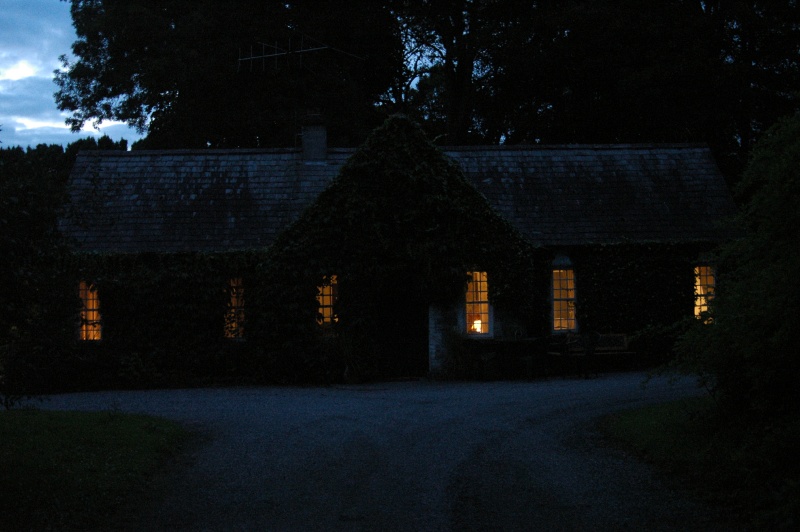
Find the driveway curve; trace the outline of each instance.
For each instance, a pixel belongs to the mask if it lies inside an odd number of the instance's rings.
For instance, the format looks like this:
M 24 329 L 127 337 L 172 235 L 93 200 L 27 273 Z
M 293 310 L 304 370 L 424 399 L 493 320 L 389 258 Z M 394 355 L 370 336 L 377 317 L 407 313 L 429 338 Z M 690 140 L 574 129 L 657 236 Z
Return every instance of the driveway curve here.
M 702 393 L 692 381 L 655 378 L 644 384 L 644 373 L 604 375 L 594 379 L 475 383 L 410 382 L 317 388 L 272 387 L 83 393 L 49 396 L 42 409 L 113 410 L 153 414 L 181 422 L 208 435 L 169 479 L 172 488 L 134 527 L 144 530 L 591 530 L 731 530 L 731 523 L 721 524 L 721 515 L 667 486 L 649 467 L 603 444 L 594 427 L 597 417 L 621 410 Z

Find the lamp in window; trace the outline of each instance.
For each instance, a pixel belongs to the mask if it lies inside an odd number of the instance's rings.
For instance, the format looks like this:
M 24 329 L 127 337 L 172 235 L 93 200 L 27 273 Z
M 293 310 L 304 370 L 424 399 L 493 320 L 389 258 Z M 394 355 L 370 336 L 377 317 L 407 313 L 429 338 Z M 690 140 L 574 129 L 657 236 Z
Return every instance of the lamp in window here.
M 465 310 L 466 316 L 467 334 L 478 334 L 482 335 L 489 334 L 489 313 L 488 286 L 487 273 L 482 271 L 472 271 L 468 273 Z

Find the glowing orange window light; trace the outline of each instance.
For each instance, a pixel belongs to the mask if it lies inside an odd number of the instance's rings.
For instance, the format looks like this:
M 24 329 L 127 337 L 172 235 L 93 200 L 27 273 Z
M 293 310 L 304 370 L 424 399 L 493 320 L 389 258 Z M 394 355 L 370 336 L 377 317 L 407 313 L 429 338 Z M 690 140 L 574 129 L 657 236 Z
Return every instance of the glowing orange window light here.
M 472 271 L 467 273 L 468 277 L 466 296 L 466 321 L 468 334 L 489 334 L 489 309 L 487 273 L 482 271 Z
M 694 314 L 697 319 L 702 319 L 705 314 L 709 311 L 709 305 L 715 294 L 715 288 L 716 282 L 714 269 L 710 266 L 696 266 L 694 269 L 695 280 L 694 289 L 695 300 L 694 309 Z M 710 318 L 707 318 L 706 322 L 710 322 Z
M 234 339 L 239 339 L 244 338 L 245 308 L 244 291 L 242 278 L 232 278 L 229 282 L 229 299 L 228 308 L 225 317 L 225 328 L 224 332 L 225 338 Z
M 571 268 L 553 269 L 553 331 L 577 331 L 575 287 L 575 280 L 574 269 Z
M 321 325 L 330 325 L 338 321 L 338 317 L 334 310 L 335 305 L 338 298 L 338 280 L 336 275 L 324 276 L 323 281 L 321 285 L 317 287 L 317 297 L 318 307 L 317 322 Z
M 82 341 L 99 341 L 102 337 L 102 329 L 100 309 L 100 302 L 97 288 L 94 284 L 86 281 L 79 281 L 79 296 L 82 303 L 80 315 L 79 339 Z

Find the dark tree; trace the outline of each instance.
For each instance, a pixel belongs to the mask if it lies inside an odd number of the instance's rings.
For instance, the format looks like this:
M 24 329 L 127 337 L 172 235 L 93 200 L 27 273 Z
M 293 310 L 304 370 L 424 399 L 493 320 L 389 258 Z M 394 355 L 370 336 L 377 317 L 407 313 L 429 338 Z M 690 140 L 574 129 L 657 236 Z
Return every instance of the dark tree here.
M 765 133 L 756 146 L 739 188 L 744 205 L 740 221 L 743 236 L 722 247 L 721 254 L 719 289 L 712 303 L 713 324 L 696 323 L 681 343 L 684 359 L 690 369 L 699 371 L 717 393 L 727 410 L 737 416 L 761 421 L 784 412 L 796 417 L 800 403 L 798 346 L 800 342 L 800 286 L 797 273 L 800 269 L 800 217 L 797 206 L 800 201 L 800 114 L 783 120 Z
M 445 143 L 680 142 L 709 142 L 726 174 L 738 174 L 754 139 L 773 121 L 797 108 L 800 71 L 800 13 L 795 0 L 711 2 L 692 0 L 660 0 L 646 5 L 630 0 L 595 2 L 585 0 L 514 2 L 484 0 L 422 1 L 399 1 L 398 13 L 410 29 L 406 42 L 414 45 L 419 60 L 414 89 L 405 95 L 408 112 L 423 121 L 428 132 Z
M 621 142 L 708 142 L 726 174 L 737 176 L 752 144 L 770 123 L 797 109 L 800 80 L 800 13 L 796 0 L 702 2 L 698 0 L 613 1 L 419 0 L 288 2 L 170 0 L 156 4 L 142 0 L 72 0 L 72 15 L 79 38 L 73 47 L 77 59 L 56 75 L 58 107 L 73 113 L 69 121 L 76 129 L 87 121 L 117 119 L 136 125 L 149 134 L 141 146 L 162 147 L 293 146 L 301 121 L 310 110 L 324 115 L 333 145 L 356 145 L 388 114 L 400 111 L 416 119 L 438 144 Z M 259 59 L 239 62 L 242 55 Z
M 796 457 L 800 442 L 800 358 L 797 353 L 800 342 L 800 214 L 797 207 L 800 197 L 800 113 L 782 120 L 763 134 L 756 144 L 738 190 L 744 204 L 740 218 L 741 237 L 723 246 L 720 252 L 718 286 L 715 297 L 711 302 L 710 323 L 696 320 L 678 343 L 679 361 L 684 369 L 700 375 L 717 400 L 716 416 L 709 419 L 707 425 L 713 431 L 709 441 L 719 441 L 723 459 L 739 472 L 734 484 L 746 494 L 752 508 L 758 510 L 756 529 L 794 529 L 800 517 L 799 492 L 800 467 Z
M 64 337 L 63 325 L 70 309 L 64 309 L 63 284 L 63 249 L 56 230 L 56 215 L 63 199 L 62 193 L 66 167 L 62 147 L 41 145 L 34 149 L 10 148 L 0 149 L 0 260 L 0 381 L 0 397 L 7 409 L 34 384 L 39 376 L 39 370 L 50 363 Z
M 206 1 L 173 0 L 155 3 L 143 0 L 72 0 L 72 18 L 79 38 L 73 45 L 74 63 L 64 58 L 65 71 L 56 73 L 58 108 L 73 113 L 68 122 L 77 130 L 87 121 L 120 120 L 147 132 L 143 147 L 218 147 L 292 145 L 303 117 L 312 109 L 325 115 L 334 142 L 345 144 L 359 143 L 380 120 L 375 105 L 401 68 L 402 52 L 394 18 L 379 2 L 332 0 L 322 2 Z M 240 61 L 244 58 L 274 54 L 274 57 Z
M 0 365 L 0 396 L 8 407 L 21 395 L 47 386 L 48 375 L 53 375 L 57 367 L 67 359 L 67 348 L 74 337 L 71 326 L 77 317 L 77 293 L 70 279 L 67 245 L 58 232 L 57 219 L 65 205 L 65 184 L 78 149 L 125 149 L 126 142 L 115 143 L 106 136 L 97 141 L 91 138 L 72 143 L 66 150 L 58 145 L 40 145 L 35 148 L 10 147 L 0 149 L 0 258 Z
M 521 49 L 521 45 L 531 37 L 535 6 L 531 3 L 508 0 L 453 0 L 443 1 L 421 0 L 401 0 L 396 2 L 396 12 L 407 30 L 406 47 L 414 51 L 412 57 L 417 60 L 412 74 L 418 79 L 415 88 L 406 98 L 404 111 L 424 122 L 429 134 L 448 145 L 494 142 L 500 141 L 499 129 L 489 111 L 502 97 L 495 84 L 497 72 L 503 70 L 506 65 L 498 63 L 498 53 L 504 49 Z

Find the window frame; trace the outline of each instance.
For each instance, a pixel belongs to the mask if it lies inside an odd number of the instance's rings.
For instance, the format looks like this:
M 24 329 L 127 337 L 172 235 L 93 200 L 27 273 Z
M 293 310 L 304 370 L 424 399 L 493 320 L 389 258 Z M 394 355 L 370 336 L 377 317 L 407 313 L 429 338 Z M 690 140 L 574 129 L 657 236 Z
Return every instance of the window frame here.
M 494 334 L 494 323 L 493 308 L 489 300 L 489 287 L 488 272 L 480 270 L 468 270 L 463 310 L 463 323 L 461 328 L 468 337 L 479 338 L 492 338 Z M 479 319 L 481 330 L 477 331 L 473 325 Z M 483 330 L 484 318 L 486 331 Z M 481 278 L 475 279 L 476 274 Z
M 694 302 L 693 309 L 694 317 L 699 320 L 704 320 L 704 323 L 710 323 L 714 320 L 708 314 L 710 305 L 716 294 L 717 282 L 717 273 L 714 265 L 707 263 L 699 263 L 694 266 Z
M 551 333 L 556 334 L 564 334 L 578 332 L 576 276 L 575 269 L 571 261 L 566 256 L 558 256 L 553 262 L 550 275 L 551 287 Z M 563 272 L 563 276 L 557 279 L 557 272 Z
M 228 284 L 228 299 L 223 334 L 226 339 L 236 341 L 244 341 L 246 332 L 246 323 L 244 285 L 242 277 L 234 277 L 229 279 Z
M 78 296 L 81 302 L 81 307 L 79 317 L 78 339 L 82 342 L 98 342 L 102 341 L 103 335 L 103 330 L 101 306 L 98 287 L 94 282 L 85 280 L 80 280 L 78 286 Z
M 338 299 L 338 276 L 334 274 L 323 276 L 321 284 L 317 286 L 317 314 L 316 321 L 319 326 L 327 328 L 332 326 L 339 321 L 339 317 L 335 310 Z

